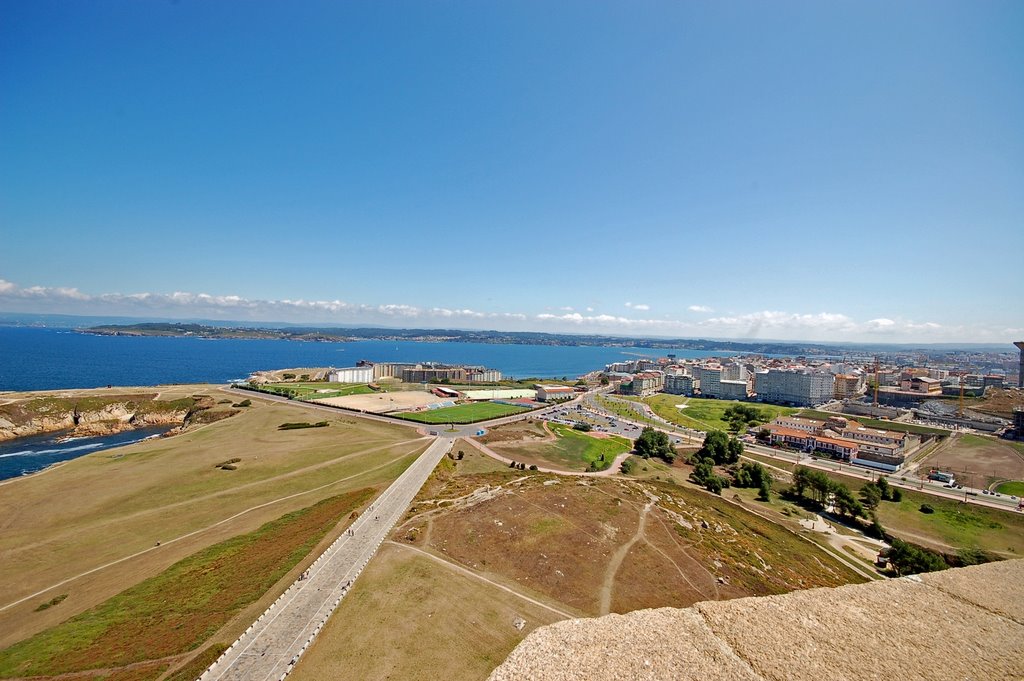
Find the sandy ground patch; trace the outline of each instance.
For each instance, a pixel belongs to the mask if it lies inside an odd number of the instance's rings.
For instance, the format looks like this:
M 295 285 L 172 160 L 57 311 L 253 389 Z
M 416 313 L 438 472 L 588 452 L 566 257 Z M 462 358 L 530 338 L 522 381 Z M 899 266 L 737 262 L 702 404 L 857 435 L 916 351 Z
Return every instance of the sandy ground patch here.
M 956 435 L 947 443 L 941 445 L 919 465 L 918 473 L 926 473 L 930 467 L 957 472 L 958 478 L 970 486 L 986 487 L 997 481 L 1011 479 L 1024 479 L 1024 453 L 1015 448 L 1013 444 L 993 438 L 973 435 Z
M 419 408 L 445 401 L 430 393 L 423 391 L 401 391 L 394 392 L 354 395 L 314 400 L 318 403 L 374 413 L 382 413 Z

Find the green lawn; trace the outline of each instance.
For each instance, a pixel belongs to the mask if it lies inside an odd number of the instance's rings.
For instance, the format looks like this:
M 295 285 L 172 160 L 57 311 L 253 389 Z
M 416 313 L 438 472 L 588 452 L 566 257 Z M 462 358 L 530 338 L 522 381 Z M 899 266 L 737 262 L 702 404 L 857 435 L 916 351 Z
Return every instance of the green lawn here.
M 399 418 L 427 424 L 445 424 L 452 423 L 465 424 L 522 413 L 531 410 L 526 407 L 490 402 L 475 402 L 425 411 L 396 414 Z
M 375 392 L 365 384 L 352 384 L 328 382 L 289 382 L 285 383 L 268 384 L 261 387 L 265 391 L 283 395 L 295 394 L 298 399 L 318 399 L 358 394 L 367 394 Z
M 631 449 L 633 443 L 628 439 L 616 436 L 605 438 L 598 438 L 560 424 L 550 424 L 550 428 L 557 438 L 554 442 L 507 445 L 491 445 L 503 454 L 518 461 L 541 464 L 548 462 L 569 470 L 605 470 L 618 455 Z
M 727 408 L 739 404 L 752 407 L 765 414 L 765 423 L 781 415 L 789 415 L 796 413 L 799 409 L 774 405 L 746 402 L 689 397 L 665 394 L 656 394 L 643 400 L 661 418 L 678 425 L 701 430 L 720 430 L 728 432 L 730 426 L 722 417 Z M 687 405 L 683 410 L 676 405 Z
M 1013 481 L 1011 482 L 1006 482 L 999 485 L 996 489 L 998 493 L 1019 496 L 1024 496 L 1024 481 Z
M 632 398 L 625 396 L 617 396 L 614 398 L 598 395 L 596 398 L 597 402 L 605 409 L 612 412 L 621 417 L 632 421 L 654 425 L 661 425 L 652 419 L 641 413 L 630 405 L 625 403 L 623 400 L 627 400 L 633 402 L 640 402 L 639 398 Z
M 895 534 L 915 543 L 922 543 L 920 539 L 927 539 L 959 549 L 979 549 L 995 552 L 1007 558 L 1024 558 L 1024 514 L 939 498 L 935 496 L 904 490 L 903 500 L 898 503 L 882 501 L 878 508 L 878 517 L 884 527 Z M 925 503 L 932 507 L 935 512 L 930 514 L 920 512 L 920 506 Z

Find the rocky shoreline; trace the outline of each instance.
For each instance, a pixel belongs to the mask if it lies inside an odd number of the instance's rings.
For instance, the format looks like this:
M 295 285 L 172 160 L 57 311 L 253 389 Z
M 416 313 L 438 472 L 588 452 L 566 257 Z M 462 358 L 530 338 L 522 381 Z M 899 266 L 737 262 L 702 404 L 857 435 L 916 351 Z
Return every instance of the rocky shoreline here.
M 154 399 L 156 395 L 131 395 L 102 398 L 37 398 L 13 402 L 0 406 L 0 441 L 67 430 L 66 438 L 103 436 L 153 426 L 175 426 L 164 435 L 175 435 L 194 423 L 205 423 L 236 414 L 235 410 L 211 412 L 215 402 L 210 396 L 198 396 L 166 402 Z

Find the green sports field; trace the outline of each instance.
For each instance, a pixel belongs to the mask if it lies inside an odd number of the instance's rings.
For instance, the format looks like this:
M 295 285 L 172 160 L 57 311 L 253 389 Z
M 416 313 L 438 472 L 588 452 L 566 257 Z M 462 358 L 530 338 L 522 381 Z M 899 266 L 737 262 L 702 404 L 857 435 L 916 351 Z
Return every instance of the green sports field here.
M 427 424 L 447 424 L 452 423 L 465 424 L 522 413 L 530 410 L 530 408 L 491 402 L 478 402 L 418 412 L 396 414 L 399 418 Z

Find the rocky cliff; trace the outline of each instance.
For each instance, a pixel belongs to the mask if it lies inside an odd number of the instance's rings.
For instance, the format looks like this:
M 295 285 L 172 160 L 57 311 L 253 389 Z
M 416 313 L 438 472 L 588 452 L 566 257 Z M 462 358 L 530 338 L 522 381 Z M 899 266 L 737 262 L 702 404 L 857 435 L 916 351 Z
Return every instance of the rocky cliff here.
M 169 401 L 157 400 L 155 394 L 133 394 L 96 397 L 49 397 L 18 400 L 0 406 L 0 441 L 57 431 L 68 430 L 70 436 L 99 436 L 148 426 L 167 425 L 184 427 L 215 405 L 213 399 L 207 396 L 196 396 Z

